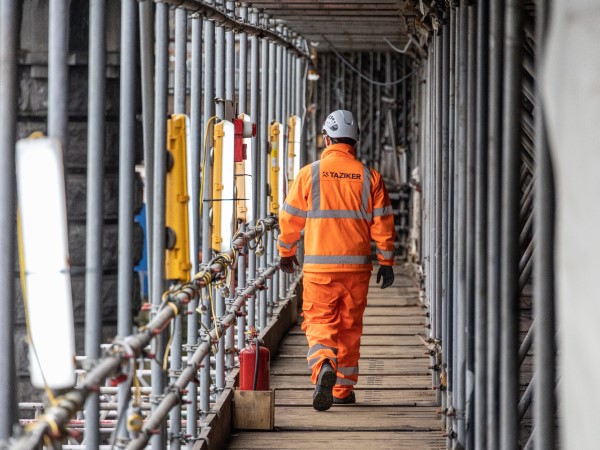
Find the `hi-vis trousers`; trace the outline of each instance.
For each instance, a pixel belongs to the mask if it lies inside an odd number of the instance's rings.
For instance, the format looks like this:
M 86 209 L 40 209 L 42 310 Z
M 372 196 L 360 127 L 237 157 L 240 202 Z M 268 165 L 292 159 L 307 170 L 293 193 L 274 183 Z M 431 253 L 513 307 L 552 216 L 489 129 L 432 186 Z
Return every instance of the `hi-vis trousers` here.
M 315 273 L 303 273 L 303 318 L 302 329 L 306 334 L 309 347 L 307 358 L 309 366 L 312 370 L 312 383 L 316 384 L 319 372 L 324 361 L 329 360 L 332 366 L 337 372 L 337 380 L 333 391 L 334 397 L 345 398 L 350 394 L 358 380 L 359 371 L 358 366 L 360 343 L 363 325 L 363 315 L 366 305 L 369 282 L 371 274 L 368 270 L 359 272 Z

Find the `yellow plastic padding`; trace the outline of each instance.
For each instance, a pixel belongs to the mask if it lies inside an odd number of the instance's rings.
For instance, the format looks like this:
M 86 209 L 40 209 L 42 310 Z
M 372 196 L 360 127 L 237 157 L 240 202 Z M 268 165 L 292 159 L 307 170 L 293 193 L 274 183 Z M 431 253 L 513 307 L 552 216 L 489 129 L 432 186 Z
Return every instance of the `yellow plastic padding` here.
M 280 169 L 279 162 L 279 144 L 280 124 L 277 122 L 273 122 L 270 128 L 270 201 L 270 213 L 276 215 L 279 211 L 279 173 Z
M 175 242 L 172 248 L 166 250 L 166 279 L 177 280 L 181 282 L 189 282 L 191 265 L 189 251 L 188 204 L 189 198 L 187 189 L 186 154 L 186 115 L 172 115 L 168 122 L 167 146 L 172 159 L 172 166 L 166 177 L 166 225 L 175 235 Z

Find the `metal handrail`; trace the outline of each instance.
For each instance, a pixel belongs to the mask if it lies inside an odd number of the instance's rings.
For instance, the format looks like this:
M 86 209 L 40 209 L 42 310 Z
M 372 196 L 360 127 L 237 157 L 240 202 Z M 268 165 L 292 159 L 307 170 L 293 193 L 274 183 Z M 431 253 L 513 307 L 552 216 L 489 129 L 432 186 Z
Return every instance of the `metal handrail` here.
M 167 393 L 160 402 L 152 415 L 148 418 L 141 431 L 139 436 L 134 439 L 127 445 L 126 450 L 143 449 L 149 441 L 154 431 L 166 417 L 170 410 L 180 402 L 182 393 L 188 383 L 193 380 L 201 362 L 210 351 L 210 341 L 217 339 L 222 333 L 226 329 L 235 324 L 235 321 L 245 303 L 246 299 L 265 285 L 267 278 L 276 272 L 279 266 L 275 265 L 269 268 L 260 276 L 247 288 L 239 294 L 234 302 L 230 307 L 227 315 L 220 320 L 218 326 L 219 330 L 218 334 L 216 328 L 212 329 L 208 335 L 209 339 L 198 346 L 191 359 L 188 360 L 186 367 L 176 381 L 167 388 Z
M 46 436 L 52 440 L 62 439 L 71 418 L 83 408 L 86 400 L 90 393 L 98 391 L 100 384 L 109 378 L 127 372 L 121 369 L 124 364 L 139 356 L 147 345 L 176 317 L 180 314 L 184 306 L 198 294 L 200 290 L 218 279 L 221 273 L 234 264 L 237 251 L 247 246 L 249 242 L 277 228 L 278 224 L 276 217 L 268 217 L 246 232 L 238 233 L 232 243 L 232 249 L 217 255 L 188 283 L 167 294 L 162 307 L 142 331 L 116 340 L 107 352 L 108 354 L 96 362 L 93 368 L 88 372 L 82 385 L 71 390 L 58 398 L 56 404 L 49 407 L 43 416 L 29 426 L 27 433 L 13 443 L 13 448 L 18 450 L 33 449 L 37 448 Z M 224 330 L 235 324 L 235 320 L 241 312 L 246 300 L 265 285 L 268 278 L 279 269 L 278 262 L 268 268 L 247 287 L 236 295 L 235 300 L 229 307 L 226 315 L 215 323 L 216 327 L 208 333 L 208 340 L 200 344 L 175 382 L 168 386 L 165 395 L 136 438 L 126 448 L 143 448 L 156 428 L 174 406 L 181 403 L 181 397 L 187 383 L 193 380 L 202 360 L 210 353 L 210 343 L 222 335 Z

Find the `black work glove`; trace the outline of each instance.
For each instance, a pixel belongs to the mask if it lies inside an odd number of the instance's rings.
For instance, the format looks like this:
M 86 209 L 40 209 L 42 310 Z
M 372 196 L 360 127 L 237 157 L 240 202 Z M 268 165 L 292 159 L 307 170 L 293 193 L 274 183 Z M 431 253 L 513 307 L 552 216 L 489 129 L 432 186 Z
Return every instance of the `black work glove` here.
M 295 255 L 293 255 L 289 257 L 281 257 L 279 266 L 281 270 L 287 273 L 293 273 L 294 271 L 294 264 L 298 267 L 299 263 Z
M 380 289 L 385 289 L 393 284 L 394 278 L 393 267 L 391 266 L 381 265 L 378 271 L 376 281 L 378 284 L 383 276 L 383 282 Z

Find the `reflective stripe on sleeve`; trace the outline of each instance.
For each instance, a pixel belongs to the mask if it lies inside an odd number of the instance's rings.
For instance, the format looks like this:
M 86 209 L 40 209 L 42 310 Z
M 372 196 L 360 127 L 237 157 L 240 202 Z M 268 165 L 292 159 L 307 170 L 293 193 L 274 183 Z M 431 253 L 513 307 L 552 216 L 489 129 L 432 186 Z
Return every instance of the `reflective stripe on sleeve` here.
M 396 250 L 387 251 L 377 248 L 376 250 L 377 254 L 378 254 L 382 255 L 384 259 L 391 259 L 394 257 L 395 251 Z
M 304 263 L 315 264 L 370 264 L 371 261 L 370 256 L 364 255 L 329 255 L 321 256 L 309 255 L 305 255 L 304 259 Z
M 290 214 L 298 217 L 305 218 L 307 217 L 307 212 L 300 209 L 292 206 L 290 205 L 286 202 L 284 202 L 282 209 L 284 211 Z
M 337 366 L 337 372 L 341 373 L 342 375 L 347 376 L 358 375 L 359 371 L 359 370 L 358 366 L 348 367 L 341 367 Z
M 312 210 L 316 211 L 320 209 L 320 161 L 316 161 L 311 165 L 312 183 L 311 189 L 312 195 Z
M 391 205 L 381 208 L 375 208 L 373 211 L 373 216 L 376 217 L 391 215 L 393 214 L 393 209 Z
M 282 247 L 289 250 L 293 249 L 294 246 L 296 246 L 297 242 L 290 244 L 288 244 L 284 242 L 280 239 L 278 239 L 278 244 Z

